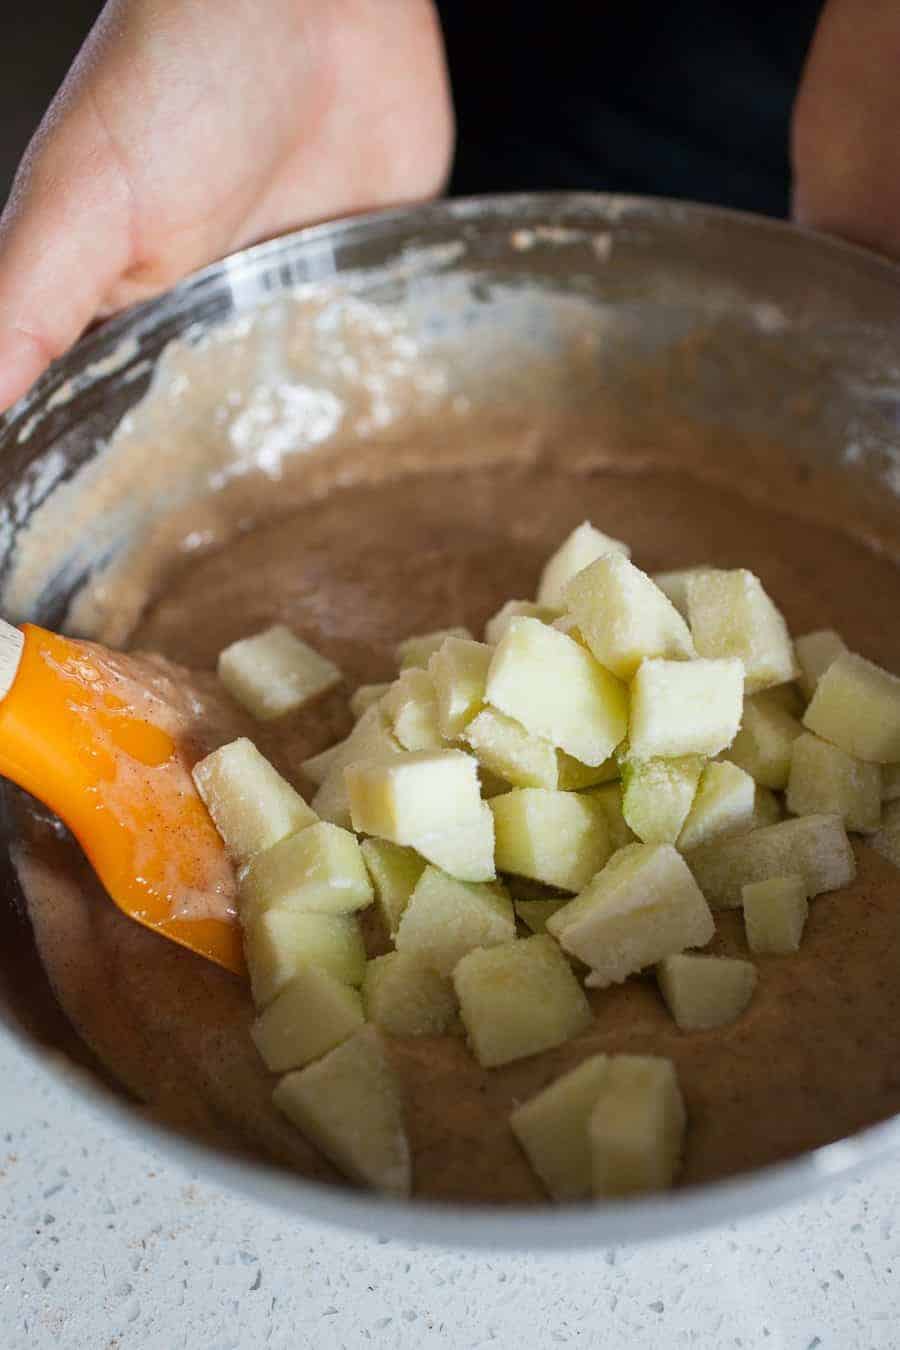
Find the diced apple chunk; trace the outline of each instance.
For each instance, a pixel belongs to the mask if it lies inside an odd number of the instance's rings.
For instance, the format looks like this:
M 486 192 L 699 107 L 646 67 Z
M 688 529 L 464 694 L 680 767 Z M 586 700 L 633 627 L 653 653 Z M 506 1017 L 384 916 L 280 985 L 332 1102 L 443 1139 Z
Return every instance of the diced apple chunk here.
M 683 617 L 687 620 L 688 614 L 688 586 L 691 578 L 698 573 L 709 569 L 700 566 L 653 574 L 652 579 L 657 586 L 667 597 Z
M 593 967 L 586 984 L 603 988 L 689 947 L 702 947 L 713 937 L 714 925 L 708 905 L 683 859 L 671 845 L 632 844 L 618 851 L 581 894 L 549 919 L 546 928 L 559 941 L 563 949 Z
M 448 638 L 430 659 L 428 668 L 435 687 L 439 725 L 442 736 L 448 740 L 456 740 L 483 705 L 488 671 L 493 652 L 492 647 L 469 639 Z
M 244 931 L 244 946 L 254 1001 L 258 1008 L 265 1008 L 305 965 L 316 965 L 346 985 L 358 985 L 362 981 L 366 959 L 365 947 L 357 921 L 352 916 L 325 914 L 309 911 L 269 910 L 259 915 Z
M 432 655 L 439 650 L 448 637 L 473 640 L 473 634 L 465 626 L 454 626 L 425 634 L 412 636 L 399 643 L 396 649 L 396 657 L 399 668 L 403 670 L 413 667 L 427 668 Z
M 326 774 L 313 800 L 314 809 L 320 817 L 343 827 L 350 827 L 350 809 L 343 772 L 349 764 L 363 760 L 379 760 L 395 758 L 404 753 L 389 728 L 380 705 L 375 705 L 364 713 L 347 738 L 332 750 Z M 308 773 L 310 760 L 303 766 Z
M 303 1069 L 284 1076 L 272 1095 L 275 1105 L 350 1179 L 400 1197 L 410 1194 L 412 1179 L 412 1167 L 400 1086 L 386 1056 L 383 1042 L 375 1026 L 366 1026 L 321 1059 Z
M 331 768 L 341 752 L 344 742 L 342 741 L 331 745 L 300 763 L 303 772 L 318 788 L 324 782 Z
M 731 834 L 749 831 L 753 825 L 757 787 L 752 778 L 742 769 L 733 763 L 713 761 L 704 767 L 692 806 L 677 841 L 678 848 L 682 852 Z
M 705 762 L 700 756 L 693 755 L 675 759 L 657 759 L 627 762 L 623 771 L 623 813 L 626 823 L 637 838 L 646 843 L 676 843 L 691 810 Z
M 664 999 L 678 1027 L 684 1031 L 708 1030 L 733 1022 L 742 1014 L 751 1000 L 757 981 L 757 971 L 752 963 L 744 960 L 692 953 L 681 953 L 666 958 L 657 968 L 657 980 Z
M 351 696 L 349 701 L 350 711 L 357 720 L 373 705 L 381 700 L 391 687 L 390 682 L 360 685 Z
M 877 831 L 881 818 L 881 770 L 879 765 L 856 759 L 837 747 L 806 731 L 794 741 L 786 798 L 788 810 L 795 815 L 801 816 L 819 813 L 840 815 L 848 830 L 869 833 Z
M 885 764 L 882 770 L 882 801 L 893 801 L 900 798 L 900 764 Z
M 487 680 L 487 700 L 491 705 L 520 722 L 527 730 L 592 767 L 604 763 L 627 733 L 627 691 L 623 685 L 599 665 L 575 640 L 532 618 L 515 619 L 494 653 Z
M 388 936 L 393 939 L 408 901 L 426 866 L 425 860 L 414 850 L 379 839 L 370 838 L 362 841 L 360 848 L 374 888 L 376 905 Z
M 529 1162 L 550 1196 L 557 1201 L 573 1201 L 589 1197 L 592 1187 L 592 1161 L 588 1127 L 591 1114 L 606 1077 L 609 1061 L 607 1055 L 599 1054 L 586 1059 L 574 1069 L 558 1078 L 534 1097 L 514 1109 L 510 1116 L 510 1125 Z
M 590 650 L 602 666 L 623 680 L 630 680 L 643 660 L 650 658 L 693 658 L 696 654 L 690 632 L 685 621 L 668 599 L 650 578 L 621 554 L 610 553 L 586 568 L 569 583 L 566 594 L 567 606 Z
M 593 1193 L 598 1198 L 618 1197 L 668 1188 L 676 1178 L 684 1145 L 686 1113 L 674 1066 L 669 1059 L 629 1055 L 609 1057 L 606 1072 L 590 1117 L 588 1131 L 591 1145 Z
M 579 891 L 607 861 L 610 851 L 605 812 L 592 799 L 575 794 L 534 788 L 522 788 L 494 798 L 489 804 L 495 823 L 495 856 L 498 869 L 571 891 Z
M 521 899 L 515 898 L 513 903 L 516 915 L 534 934 L 541 934 L 545 932 L 548 919 L 568 902 L 567 898 L 553 899 Z
M 693 576 L 688 583 L 688 610 L 691 629 L 698 654 L 710 658 L 738 658 L 743 662 L 745 674 L 745 692 L 751 694 L 793 679 L 798 672 L 793 646 L 785 621 L 756 576 L 745 569 L 727 570 L 704 569 Z
M 444 976 L 449 976 L 460 959 L 475 947 L 489 947 L 515 939 L 515 918 L 511 900 L 500 886 L 461 882 L 430 865 L 424 871 L 401 918 L 396 937 L 396 950 L 415 956 Z
M 771 789 L 782 789 L 787 785 L 794 741 L 802 732 L 802 725 L 782 707 L 768 692 L 745 699 L 741 728 L 724 757 L 746 771 L 758 783 Z
M 822 675 L 803 720 L 806 727 L 856 758 L 870 762 L 889 763 L 900 761 L 900 679 L 854 653 L 844 652 L 837 656 Z
M 846 645 L 838 633 L 833 630 L 825 629 L 802 635 L 795 640 L 795 651 L 800 670 L 799 681 L 800 687 L 807 702 L 811 701 L 821 677 L 837 656 L 846 651 Z
M 555 1047 L 583 1031 L 591 1023 L 591 1012 L 586 997 L 556 943 L 550 936 L 539 935 L 492 947 L 473 950 L 461 959 L 453 971 L 453 981 L 468 1039 L 478 1061 L 484 1067 L 494 1067 Z
M 550 743 L 529 733 L 522 724 L 493 708 L 487 707 L 470 722 L 464 734 L 465 740 L 481 765 L 514 786 L 556 788 L 558 779 L 557 751 Z
M 586 521 L 575 528 L 546 563 L 539 583 L 537 599 L 540 604 L 562 608 L 564 604 L 566 587 L 573 577 L 600 558 L 610 553 L 615 553 L 628 557 L 631 553 L 628 545 L 599 531 L 590 522 Z
M 803 877 L 797 873 L 748 884 L 742 888 L 742 903 L 747 940 L 750 950 L 758 954 L 787 955 L 797 951 L 808 915 L 808 905 L 806 884 Z
M 364 1023 L 361 997 L 358 991 L 338 980 L 325 969 L 312 965 L 302 967 L 252 1025 L 251 1034 L 260 1054 L 270 1071 L 277 1072 L 300 1068 L 325 1054 L 357 1031 Z
M 294 788 L 284 779 L 249 739 L 239 738 L 215 751 L 196 764 L 193 770 L 194 782 L 228 851 L 238 862 L 242 862 L 288 835 L 316 823 L 317 815 Z
M 444 743 L 438 722 L 438 708 L 434 683 L 426 670 L 412 667 L 401 673 L 381 701 L 381 707 L 395 739 L 407 751 L 440 749 Z
M 373 891 L 357 839 L 352 833 L 327 822 L 317 822 L 254 856 L 240 877 L 239 898 L 242 919 L 249 923 L 265 909 L 276 908 L 300 909 L 335 914 L 349 913 L 365 907 L 373 901 Z
M 623 810 L 623 790 L 621 782 L 613 782 L 591 790 L 584 794 L 602 809 L 607 826 L 611 854 L 636 841 L 635 836 L 625 820 Z
M 424 858 L 464 881 L 487 881 L 495 876 L 493 819 L 489 806 L 481 800 L 476 760 L 458 750 L 409 753 L 391 761 L 365 761 L 346 767 L 345 776 L 353 826 L 358 833 L 370 834 L 416 849 Z
M 622 771 L 616 756 L 611 756 L 599 766 L 588 766 L 562 751 L 557 751 L 557 786 L 559 790 L 578 791 L 619 779 Z
M 254 636 L 235 642 L 220 653 L 217 668 L 218 677 L 230 695 L 260 721 L 267 721 L 280 717 L 302 706 L 316 696 L 340 682 L 343 677 L 337 666 L 322 656 L 283 625 L 276 625 Z
M 393 951 L 368 962 L 362 992 L 366 1018 L 391 1035 L 401 1037 L 442 1035 L 448 1031 L 457 1014 L 457 1000 L 450 980 L 441 976 L 417 955 L 409 952 Z
M 900 801 L 896 801 L 889 804 L 884 811 L 881 829 L 868 841 L 872 847 L 895 866 L 900 868 Z
M 748 884 L 794 873 L 802 875 L 809 897 L 843 887 L 853 880 L 856 870 L 854 856 L 842 820 L 837 815 L 810 815 L 777 823 L 740 836 L 715 841 L 692 851 L 687 860 L 701 889 L 711 905 L 720 908 L 740 907 L 742 888 Z
M 550 625 L 559 617 L 562 609 L 526 600 L 513 600 L 507 601 L 497 613 L 486 623 L 484 635 L 486 644 L 497 645 L 505 635 L 512 621 L 517 618 L 530 617 Z
M 637 759 L 670 758 L 696 754 L 713 757 L 731 744 L 738 732 L 743 710 L 743 665 L 737 659 L 678 661 L 651 659 L 643 662 L 636 672 L 630 688 L 631 706 L 629 728 L 630 753 Z

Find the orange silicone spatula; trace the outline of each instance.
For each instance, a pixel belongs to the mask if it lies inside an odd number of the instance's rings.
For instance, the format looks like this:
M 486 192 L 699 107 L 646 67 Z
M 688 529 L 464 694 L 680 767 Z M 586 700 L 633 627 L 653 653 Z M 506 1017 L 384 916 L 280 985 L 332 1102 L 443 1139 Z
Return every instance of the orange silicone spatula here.
M 0 620 L 0 772 L 51 808 L 75 835 L 114 903 L 132 918 L 238 974 L 244 967 L 234 900 L 234 875 L 222 842 L 194 786 L 190 771 L 199 752 L 184 734 L 176 714 L 125 662 L 95 644 L 66 638 L 27 623 L 20 630 Z

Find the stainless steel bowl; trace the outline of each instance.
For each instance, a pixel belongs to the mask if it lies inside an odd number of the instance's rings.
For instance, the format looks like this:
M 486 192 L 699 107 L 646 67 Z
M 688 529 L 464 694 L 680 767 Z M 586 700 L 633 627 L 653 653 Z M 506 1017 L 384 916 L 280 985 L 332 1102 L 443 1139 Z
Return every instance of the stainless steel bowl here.
M 124 415 L 145 395 L 163 349 L 176 337 L 201 342 L 302 286 L 357 297 L 404 319 L 419 351 L 445 374 L 451 390 L 479 399 L 491 384 L 514 388 L 517 371 L 537 353 L 552 360 L 581 328 L 599 335 L 588 395 L 601 400 L 612 425 L 629 428 L 635 446 L 672 419 L 730 437 L 739 447 L 776 443 L 801 478 L 804 461 L 842 477 L 845 510 L 865 525 L 874 542 L 900 539 L 900 455 L 897 450 L 900 340 L 900 269 L 864 251 L 774 222 L 730 212 L 647 199 L 562 194 L 497 197 L 437 204 L 315 227 L 236 254 L 86 337 L 0 424 L 0 583 L 5 609 L 58 626 L 86 581 L 132 545 L 173 499 L 147 499 L 140 513 L 109 511 L 48 554 L 40 585 L 21 585 L 21 546 L 28 523 L 96 459 Z M 526 1210 L 397 1205 L 372 1196 L 318 1186 L 264 1162 L 232 1158 L 161 1128 L 141 1113 L 91 1065 L 57 1007 L 37 958 L 7 850 L 11 826 L 7 813 L 0 906 L 0 1029 L 122 1129 L 144 1137 L 174 1161 L 292 1213 L 389 1235 L 494 1248 L 562 1248 L 646 1239 L 737 1218 L 804 1195 L 900 1149 L 900 1116 L 793 1161 L 725 1182 L 622 1205 Z M 635 404 L 635 388 L 650 364 L 661 374 L 653 407 Z M 579 396 L 568 380 L 563 396 Z

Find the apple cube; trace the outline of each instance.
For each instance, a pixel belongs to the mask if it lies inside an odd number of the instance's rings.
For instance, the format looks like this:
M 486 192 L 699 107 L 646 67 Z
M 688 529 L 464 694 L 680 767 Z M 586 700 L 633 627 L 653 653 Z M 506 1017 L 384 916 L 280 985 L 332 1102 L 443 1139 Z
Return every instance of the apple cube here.
M 735 764 L 724 762 L 710 762 L 704 767 L 693 803 L 677 841 L 678 849 L 683 852 L 727 835 L 749 831 L 753 826 L 757 787 L 752 778 Z
M 388 936 L 393 939 L 410 897 L 426 866 L 424 859 L 413 850 L 384 840 L 371 838 L 363 840 L 360 846 L 363 857 L 374 887 L 376 907 L 381 917 Z
M 401 673 L 381 701 L 381 707 L 395 739 L 407 751 L 442 749 L 443 740 L 438 722 L 438 707 L 434 683 L 427 671 L 416 667 L 410 667 Z
M 715 841 L 692 851 L 687 860 L 699 886 L 711 905 L 718 908 L 735 908 L 741 906 L 743 886 L 794 873 L 802 875 L 809 897 L 846 886 L 854 879 L 856 870 L 854 855 L 842 820 L 837 815 L 809 815 L 757 829 L 748 834 Z
M 743 568 L 729 571 L 705 569 L 693 575 L 688 584 L 688 612 L 691 629 L 698 654 L 710 658 L 739 658 L 744 664 L 746 693 L 750 694 L 794 679 L 798 670 L 792 642 L 784 619 L 755 575 Z
M 450 975 L 460 959 L 475 947 L 490 947 L 513 940 L 516 934 L 514 912 L 510 898 L 500 886 L 461 882 L 430 865 L 424 871 L 401 918 L 396 937 L 396 949 L 416 957 L 445 977 Z
M 668 599 L 650 578 L 621 554 L 612 553 L 601 558 L 576 576 L 569 584 L 566 595 L 568 608 L 590 650 L 602 666 L 623 680 L 631 680 L 643 660 L 656 657 L 693 658 L 696 654 L 690 632 L 685 621 Z
M 590 1117 L 588 1129 L 592 1159 L 592 1187 L 594 1196 L 608 1198 L 662 1190 L 672 1185 L 678 1172 L 684 1145 L 686 1113 L 674 1065 L 669 1059 L 631 1055 L 617 1055 L 609 1058 L 606 1073 Z
M 457 1001 L 451 982 L 429 966 L 415 953 L 394 951 L 369 961 L 366 970 L 362 993 L 366 1017 L 390 1035 L 402 1037 L 443 1035 L 447 1033 L 457 1014 Z
M 506 634 L 510 625 L 515 618 L 530 617 L 550 625 L 561 616 L 561 609 L 531 601 L 514 599 L 507 601 L 497 613 L 486 624 L 484 634 L 485 642 L 494 646 L 498 644 Z
M 753 815 L 750 825 L 750 830 L 758 829 L 768 825 L 774 824 L 784 819 L 785 814 L 780 798 L 771 790 L 756 784 Z
M 679 953 L 666 958 L 657 968 L 657 980 L 664 999 L 678 1027 L 684 1031 L 709 1030 L 733 1022 L 742 1014 L 751 1000 L 757 981 L 757 969 L 748 961 L 694 953 Z
M 489 804 L 495 827 L 495 856 L 498 869 L 574 892 L 580 890 L 608 860 L 610 849 L 604 811 L 592 799 L 574 794 L 535 788 L 521 788 L 493 798 Z
M 569 965 L 551 936 L 538 935 L 491 947 L 472 950 L 460 960 L 453 972 L 453 980 L 470 1046 L 482 1067 L 495 1067 L 558 1046 L 586 1029 L 592 1023 L 590 1006 Z
M 687 756 L 679 759 L 656 759 L 626 763 L 623 771 L 623 814 L 627 824 L 637 838 L 646 843 L 676 843 L 692 807 L 705 762 L 700 756 Z
M 801 937 L 809 912 L 806 882 L 800 874 L 791 874 L 745 885 L 742 889 L 742 904 L 747 942 L 751 951 L 758 954 L 788 955 L 799 950 Z
M 344 772 L 348 765 L 361 760 L 379 760 L 399 757 L 403 752 L 388 726 L 380 705 L 375 705 L 363 714 L 347 738 L 332 750 L 327 772 L 313 800 L 314 809 L 320 817 L 340 826 L 349 827 L 351 822 Z M 311 761 L 306 761 L 304 768 L 309 775 Z
M 488 672 L 487 699 L 491 705 L 520 722 L 527 730 L 590 766 L 603 765 L 627 732 L 627 689 L 570 637 L 532 618 L 515 619 L 496 649 Z
M 606 821 L 611 853 L 616 852 L 627 845 L 636 841 L 635 836 L 625 820 L 623 809 L 623 788 L 621 782 L 613 782 L 591 790 L 585 795 L 600 807 Z
M 546 928 L 560 943 L 563 949 L 593 967 L 586 984 L 594 988 L 622 982 L 630 975 L 687 948 L 704 946 L 713 937 L 714 925 L 708 905 L 683 859 L 671 845 L 638 843 L 619 850 L 583 892 L 549 919 Z
M 318 787 L 323 783 L 342 750 L 345 742 L 341 741 L 331 745 L 316 754 L 301 762 L 301 768 L 305 776 L 309 779 Z
M 786 711 L 771 695 L 771 691 L 745 699 L 741 727 L 725 757 L 746 771 L 758 784 L 773 789 L 784 789 L 788 780 L 794 742 L 803 730 L 800 722 Z
M 405 1126 L 401 1087 L 389 1063 L 381 1037 L 375 1026 L 368 1025 L 316 1062 L 283 1077 L 273 1093 L 273 1102 L 300 1131 L 351 1180 L 397 1196 L 408 1196 L 412 1182 L 412 1164 Z
M 900 764 L 885 764 L 882 769 L 882 801 L 893 801 L 900 798 Z
M 427 860 L 464 881 L 487 881 L 495 876 L 493 819 L 489 806 L 481 800 L 476 759 L 457 750 L 409 753 L 390 761 L 365 761 L 346 767 L 345 776 L 353 826 L 358 833 L 371 834 L 415 849 Z
M 552 1198 L 558 1201 L 573 1201 L 589 1197 L 592 1187 L 592 1160 L 588 1128 L 590 1117 L 606 1077 L 609 1061 L 607 1055 L 597 1054 L 583 1060 L 577 1067 L 558 1078 L 534 1097 L 514 1109 L 509 1116 L 511 1128 L 535 1172 Z
M 264 912 L 244 929 L 244 947 L 254 1002 L 258 1008 L 265 1008 L 305 965 L 315 965 L 347 985 L 360 985 L 365 969 L 366 951 L 358 923 L 352 916 L 277 909 Z
M 900 761 L 900 679 L 854 653 L 844 652 L 837 656 L 822 675 L 803 720 L 806 727 L 854 757 L 868 762 L 889 763 Z
M 657 586 L 667 597 L 683 617 L 687 620 L 688 614 L 688 586 L 691 578 L 698 573 L 707 569 L 701 566 L 653 574 L 652 579 Z
M 269 908 L 301 909 L 334 914 L 348 913 L 364 908 L 373 901 L 373 892 L 358 841 L 352 833 L 327 822 L 318 822 L 296 834 L 289 836 L 251 859 L 239 880 L 239 900 L 242 919 L 249 924 L 260 913 Z
M 298 709 L 319 694 L 339 683 L 343 677 L 338 667 L 322 656 L 283 625 L 276 625 L 254 636 L 235 642 L 220 653 L 217 668 L 219 678 L 229 694 L 258 720 L 269 721 Z
M 591 564 L 611 552 L 627 557 L 631 554 L 628 545 L 599 531 L 590 522 L 586 521 L 576 527 L 545 564 L 539 583 L 537 598 L 539 603 L 560 609 L 564 607 L 566 588 L 571 579 Z
M 435 689 L 439 725 L 442 736 L 448 740 L 456 740 L 483 705 L 488 671 L 493 653 L 492 647 L 472 640 L 457 638 L 448 638 L 431 658 L 428 667 Z
M 240 738 L 211 753 L 193 767 L 193 781 L 230 855 L 240 863 L 290 834 L 316 823 L 317 815 L 297 792 L 247 738 Z
M 351 696 L 349 701 L 350 711 L 357 720 L 374 704 L 378 703 L 391 688 L 391 682 L 360 685 Z
M 789 812 L 799 816 L 821 813 L 840 814 L 848 830 L 869 833 L 877 832 L 881 819 L 881 770 L 879 765 L 856 759 L 837 747 L 806 731 L 794 741 L 786 799 Z
M 795 651 L 800 671 L 799 682 L 801 690 L 807 702 L 812 699 L 820 678 L 825 671 L 839 655 L 847 650 L 846 645 L 838 633 L 833 630 L 827 629 L 809 633 L 795 639 Z
M 543 934 L 546 930 L 546 926 L 548 919 L 568 902 L 567 898 L 549 899 L 523 899 L 515 898 L 513 903 L 516 916 L 535 934 Z
M 696 754 L 712 757 L 731 744 L 738 732 L 743 712 L 743 665 L 737 659 L 678 661 L 651 659 L 643 662 L 635 674 L 630 690 L 629 742 L 631 754 L 637 759 L 670 758 Z
M 425 634 L 412 636 L 399 643 L 396 649 L 397 664 L 401 670 L 417 667 L 426 669 L 433 654 L 438 651 L 448 637 L 472 640 L 473 636 L 465 626 L 455 626 Z
M 881 829 L 869 839 L 869 844 L 896 867 L 900 868 L 900 800 L 889 804 L 884 811 Z
M 558 779 L 557 751 L 550 743 L 530 734 L 521 723 L 488 706 L 470 722 L 465 732 L 465 739 L 481 765 L 514 786 L 556 788 Z
M 578 791 L 620 779 L 621 769 L 618 759 L 613 755 L 600 765 L 594 766 L 586 765 L 562 751 L 557 751 L 557 786 L 559 790 Z
M 256 1020 L 251 1029 L 251 1035 L 262 1058 L 272 1073 L 298 1069 L 325 1054 L 357 1031 L 364 1023 L 361 994 L 337 979 L 327 971 L 314 965 L 303 966 Z

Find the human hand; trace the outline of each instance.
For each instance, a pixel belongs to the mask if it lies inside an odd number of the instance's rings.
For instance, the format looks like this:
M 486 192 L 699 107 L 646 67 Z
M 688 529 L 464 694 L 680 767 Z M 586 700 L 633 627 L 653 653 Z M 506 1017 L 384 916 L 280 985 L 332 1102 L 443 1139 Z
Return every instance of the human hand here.
M 452 145 L 452 117 L 439 24 L 430 0 L 183 0 L 110 0 L 26 154 L 0 227 L 0 409 L 12 403 L 94 318 L 163 289 L 186 273 L 231 250 L 293 226 L 346 213 L 428 197 L 440 191 L 448 171 Z
M 900 260 L 900 77 L 900 9 L 895 0 L 829 0 L 821 14 L 796 101 L 793 116 L 794 217 L 801 223 L 848 238 Z

